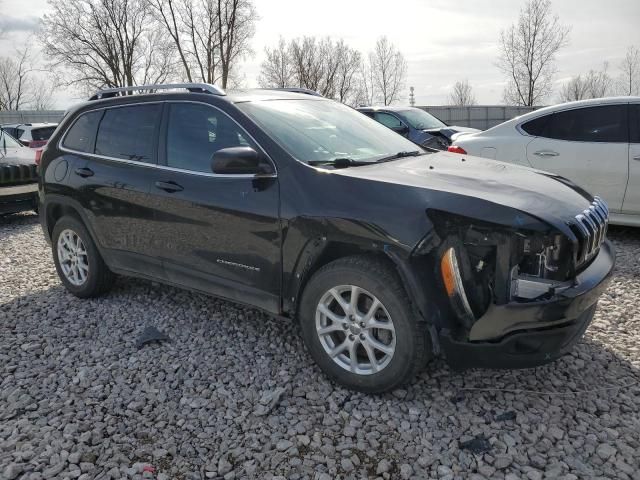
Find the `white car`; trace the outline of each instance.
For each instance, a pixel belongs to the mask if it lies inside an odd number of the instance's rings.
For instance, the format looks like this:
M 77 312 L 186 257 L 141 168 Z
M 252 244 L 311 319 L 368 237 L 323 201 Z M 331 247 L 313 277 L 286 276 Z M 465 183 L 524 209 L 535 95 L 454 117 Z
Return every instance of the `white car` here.
M 454 135 L 449 151 L 500 160 L 554 173 L 569 179 L 589 192 L 602 198 L 607 202 L 611 212 L 610 222 L 621 225 L 640 226 L 640 97 L 614 97 L 579 101 L 543 108 L 513 119 L 480 133 Z
M 25 123 L 23 124 L 10 124 L 0 126 L 0 129 L 7 132 L 12 136 L 17 139 L 25 146 L 32 148 L 39 148 L 45 145 L 57 127 L 58 123 Z

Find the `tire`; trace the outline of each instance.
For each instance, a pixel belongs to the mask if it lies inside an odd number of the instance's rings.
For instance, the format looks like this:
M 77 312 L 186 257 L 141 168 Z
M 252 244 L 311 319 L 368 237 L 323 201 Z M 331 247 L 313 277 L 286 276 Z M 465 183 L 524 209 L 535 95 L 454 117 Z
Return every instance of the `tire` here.
M 302 336 L 310 354 L 326 375 L 334 381 L 351 389 L 369 393 L 379 393 L 394 389 L 410 381 L 432 356 L 430 339 L 426 324 L 413 309 L 396 271 L 384 261 L 366 256 L 353 256 L 334 261 L 321 268 L 309 281 L 302 295 L 299 312 Z M 380 303 L 372 319 L 367 319 L 366 313 L 370 313 L 376 298 Z M 357 309 L 353 309 L 350 303 L 355 294 Z M 336 352 L 342 348 L 341 352 L 331 357 L 330 351 Z M 341 307 L 336 292 L 344 302 Z M 382 328 L 373 328 L 372 323 Z
M 66 289 L 74 295 L 80 298 L 87 298 L 99 296 L 110 290 L 115 277 L 104 262 L 94 242 L 85 226 L 77 218 L 65 216 L 56 222 L 52 234 L 52 252 L 57 273 Z M 69 244 L 82 247 L 74 252 L 69 248 Z M 71 256 L 64 259 L 59 258 L 66 253 Z M 81 240 L 79 245 L 76 239 Z

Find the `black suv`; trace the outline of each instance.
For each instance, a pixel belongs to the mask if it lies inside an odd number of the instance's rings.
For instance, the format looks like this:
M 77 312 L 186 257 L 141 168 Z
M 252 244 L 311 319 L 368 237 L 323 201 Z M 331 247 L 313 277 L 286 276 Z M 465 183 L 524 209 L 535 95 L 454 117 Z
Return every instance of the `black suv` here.
M 51 244 L 56 268 L 64 286 L 78 297 L 92 297 L 108 290 L 116 273 L 147 278 L 252 305 L 278 316 L 298 319 L 307 348 L 325 373 L 346 386 L 368 392 L 385 391 L 406 382 L 431 358 L 441 354 L 455 367 L 524 367 L 546 363 L 562 355 L 579 340 L 589 324 L 614 265 L 614 250 L 605 237 L 608 221 L 607 206 L 562 177 L 489 160 L 446 153 L 430 153 L 373 120 L 337 102 L 320 97 L 282 91 L 257 90 L 228 94 L 208 84 L 139 87 L 103 91 L 68 113 L 42 154 L 39 198 L 42 227 Z

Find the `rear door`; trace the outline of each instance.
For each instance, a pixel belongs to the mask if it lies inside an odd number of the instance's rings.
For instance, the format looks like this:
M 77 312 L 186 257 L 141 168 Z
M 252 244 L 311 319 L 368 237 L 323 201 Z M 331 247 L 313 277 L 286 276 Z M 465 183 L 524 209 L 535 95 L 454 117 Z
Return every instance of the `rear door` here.
M 617 212 L 621 210 L 628 178 L 628 119 L 627 104 L 619 104 L 577 108 L 551 114 L 546 117 L 546 121 L 539 119 L 534 120 L 545 124 L 538 125 L 540 134 L 527 145 L 527 158 L 531 165 L 539 169 L 556 173 L 571 180 L 592 194 L 601 196 L 608 204 L 610 209 Z M 527 129 L 526 123 L 520 128 Z
M 151 233 L 153 222 L 153 198 L 150 194 L 151 171 L 157 164 L 157 135 L 163 106 L 162 102 L 119 106 L 86 113 L 78 118 L 63 140 L 62 145 L 71 164 L 70 185 L 78 196 L 98 242 L 108 255 L 110 263 L 114 267 L 158 277 L 163 273 L 161 263 L 155 256 L 159 246 Z
M 638 215 L 640 214 L 640 103 L 631 103 L 629 106 L 630 130 L 629 159 L 629 179 L 624 200 L 623 209 L 623 213 Z
M 274 166 L 262 151 L 264 158 L 274 175 L 257 176 L 246 174 L 225 175 L 212 173 L 211 160 L 214 152 L 227 147 L 250 146 L 260 153 L 260 148 L 247 132 L 222 110 L 207 104 L 188 102 L 168 102 L 160 138 L 160 164 L 151 177 L 151 185 L 157 211 L 153 234 L 156 240 L 165 246 L 161 253 L 167 275 L 172 282 L 224 297 L 253 304 L 274 312 L 279 311 L 280 298 L 281 246 L 279 212 L 279 188 Z

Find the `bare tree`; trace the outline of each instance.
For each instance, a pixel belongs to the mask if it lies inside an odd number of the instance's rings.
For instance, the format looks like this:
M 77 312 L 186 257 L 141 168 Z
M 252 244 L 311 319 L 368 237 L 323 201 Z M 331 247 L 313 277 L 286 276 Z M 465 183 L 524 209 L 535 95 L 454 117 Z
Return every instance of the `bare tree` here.
M 524 7 L 520 12 L 518 21 L 509 28 L 501 32 L 500 41 L 501 51 L 497 66 L 508 76 L 508 84 L 504 92 L 505 103 L 528 106 L 539 105 L 551 91 L 553 77 L 556 71 L 555 66 L 555 58 L 558 51 L 568 43 L 570 28 L 561 24 L 557 15 L 552 15 L 550 0 L 528 0 Z
M 370 66 L 373 76 L 378 99 L 383 105 L 389 105 L 399 100 L 403 89 L 404 89 L 407 70 L 407 64 L 401 52 L 389 41 L 387 37 L 381 36 L 377 41 L 373 52 L 370 53 L 369 58 Z
M 52 61 L 52 66 L 66 70 L 66 85 L 79 85 L 86 90 L 107 87 L 138 85 L 147 81 L 162 82 L 174 74 L 175 66 L 174 54 L 165 35 L 159 35 L 152 20 L 147 0 L 50 0 L 51 12 L 43 17 L 41 36 L 45 52 Z
M 360 87 L 359 75 L 360 53 L 347 45 L 343 40 L 334 41 L 329 38 L 319 39 L 315 37 L 305 37 L 291 40 L 288 45 L 282 37 L 275 48 L 265 48 L 266 58 L 262 64 L 259 82 L 262 87 L 271 88 L 298 87 L 311 89 L 318 92 L 324 96 L 338 100 L 344 103 L 355 105 Z
M 53 84 L 39 77 L 31 51 L 31 45 L 27 44 L 22 49 L 16 50 L 12 57 L 0 57 L 0 110 L 17 110 L 25 108 L 40 110 L 48 108 L 52 105 Z
M 217 0 L 218 12 L 218 44 L 221 67 L 221 82 L 223 88 L 227 88 L 227 83 L 237 61 L 252 53 L 250 41 L 255 33 L 255 23 L 257 16 L 253 3 L 249 0 Z
M 16 50 L 15 58 L 7 57 L 0 58 L 0 110 L 19 110 L 26 103 L 28 92 L 28 81 L 30 70 L 28 63 L 28 49 Z
M 605 97 L 611 93 L 612 85 L 612 80 L 608 73 L 608 63 L 604 62 L 602 70 L 591 70 L 583 76 L 579 75 L 570 79 L 562 86 L 559 95 L 560 102 L 565 102 L 586 99 Z
M 622 72 L 619 82 L 619 91 L 621 95 L 629 96 L 634 95 L 640 95 L 640 50 L 634 46 L 630 46 L 627 51 L 625 57 L 620 65 Z
M 472 88 L 467 79 L 461 81 L 457 81 L 454 85 L 452 91 L 449 96 L 449 104 L 455 106 L 467 106 L 476 104 L 476 99 L 474 94 Z
M 293 86 L 293 69 L 288 47 L 284 38 L 280 37 L 278 44 L 273 48 L 265 47 L 265 52 L 266 58 L 261 65 L 261 72 L 258 81 L 261 87 L 266 88 L 283 88 Z

